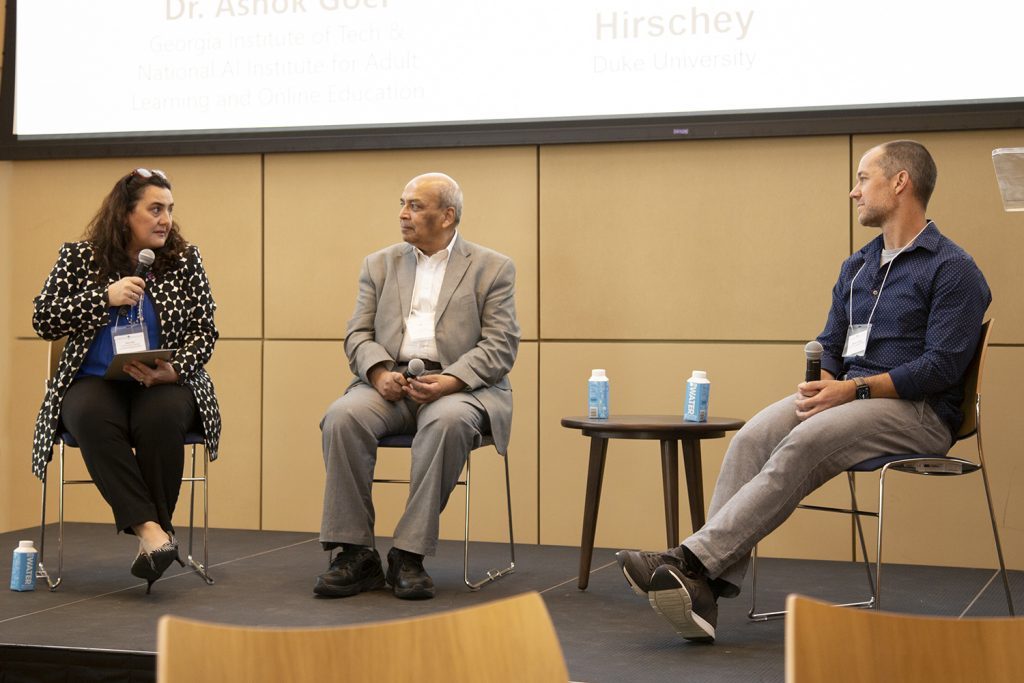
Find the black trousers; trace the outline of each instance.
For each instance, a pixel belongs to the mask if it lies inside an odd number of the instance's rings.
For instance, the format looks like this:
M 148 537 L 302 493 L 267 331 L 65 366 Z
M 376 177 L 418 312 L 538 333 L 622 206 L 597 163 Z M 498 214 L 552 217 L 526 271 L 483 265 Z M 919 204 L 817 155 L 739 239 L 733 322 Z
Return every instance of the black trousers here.
M 185 433 L 195 424 L 198 409 L 191 388 L 169 384 L 146 387 L 133 381 L 112 381 L 97 377 L 83 377 L 76 380 L 68 390 L 62 403 L 61 418 L 64 427 L 78 442 L 87 468 L 100 493 L 112 509 L 116 527 L 131 534 L 131 526 L 154 520 L 166 531 L 173 532 L 171 520 L 178 497 L 183 474 Z

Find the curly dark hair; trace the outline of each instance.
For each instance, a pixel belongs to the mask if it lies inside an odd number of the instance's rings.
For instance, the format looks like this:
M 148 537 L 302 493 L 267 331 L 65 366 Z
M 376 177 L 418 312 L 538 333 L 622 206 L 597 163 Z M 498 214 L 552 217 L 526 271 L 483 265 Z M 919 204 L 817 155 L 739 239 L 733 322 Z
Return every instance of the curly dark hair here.
M 119 179 L 103 201 L 99 209 L 86 228 L 84 238 L 93 246 L 93 257 L 102 278 L 108 278 L 116 274 L 127 275 L 132 273 L 134 268 L 127 250 L 130 237 L 128 218 L 140 200 L 147 186 L 155 186 L 171 190 L 171 183 L 162 173 L 152 172 L 148 177 L 134 170 Z M 173 220 L 164 246 L 155 251 L 156 258 L 151 270 L 156 274 L 164 274 L 179 267 L 181 257 L 188 245 L 181 233 L 179 224 Z

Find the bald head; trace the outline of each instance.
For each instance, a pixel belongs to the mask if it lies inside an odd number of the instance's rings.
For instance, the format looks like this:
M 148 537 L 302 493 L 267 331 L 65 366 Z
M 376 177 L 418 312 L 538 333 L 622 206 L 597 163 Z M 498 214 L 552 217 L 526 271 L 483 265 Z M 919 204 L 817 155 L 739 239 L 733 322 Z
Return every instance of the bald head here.
M 452 177 L 440 172 L 431 172 L 417 176 L 408 182 L 407 187 L 418 183 L 435 193 L 439 208 L 443 210 L 451 207 L 454 211 L 454 228 L 460 224 L 463 207 L 463 194 L 459 185 Z
M 419 249 L 427 255 L 431 255 L 444 248 L 451 242 L 461 217 L 462 207 L 462 193 L 457 183 L 450 177 L 442 173 L 427 173 L 413 178 L 405 187 L 401 197 L 401 209 L 399 217 L 403 240 Z

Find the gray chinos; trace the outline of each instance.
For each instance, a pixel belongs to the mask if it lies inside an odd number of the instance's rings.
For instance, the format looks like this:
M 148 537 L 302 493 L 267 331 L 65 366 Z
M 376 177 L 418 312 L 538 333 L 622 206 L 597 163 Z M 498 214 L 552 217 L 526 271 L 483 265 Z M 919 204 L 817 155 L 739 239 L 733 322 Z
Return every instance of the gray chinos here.
M 389 402 L 368 384 L 355 384 L 329 407 L 321 423 L 326 476 L 320 541 L 330 547 L 343 543 L 373 546 L 375 514 L 371 493 L 378 439 L 384 435 L 416 433 L 411 449 L 410 488 L 405 510 L 394 532 L 393 547 L 423 555 L 433 555 L 436 551 L 439 528 L 439 516 L 456 484 L 470 451 L 479 446 L 488 425 L 486 413 L 472 393 L 462 392 L 445 396 L 431 403 L 420 405 L 410 399 Z
M 728 598 L 737 594 L 748 566 L 753 547 L 790 516 L 805 496 L 852 465 L 877 455 L 915 453 L 944 455 L 953 443 L 949 429 L 926 402 L 895 399 L 856 400 L 825 410 L 802 422 L 796 417 L 795 394 L 763 409 L 735 435 L 726 454 L 709 508 L 707 524 L 682 543 L 698 557 L 711 576 L 732 585 L 721 593 Z

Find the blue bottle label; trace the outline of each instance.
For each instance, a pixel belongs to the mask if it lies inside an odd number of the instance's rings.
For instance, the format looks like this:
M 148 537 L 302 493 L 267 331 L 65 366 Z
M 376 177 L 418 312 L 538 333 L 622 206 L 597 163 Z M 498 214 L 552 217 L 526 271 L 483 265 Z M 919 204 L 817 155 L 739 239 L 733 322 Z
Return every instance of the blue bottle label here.
M 36 569 L 37 552 L 14 552 L 12 565 L 10 589 L 16 591 L 31 591 L 35 589 Z
M 595 419 L 607 419 L 609 416 L 609 382 L 605 381 L 588 381 L 588 418 Z
M 686 392 L 684 410 L 684 420 L 694 422 L 706 422 L 708 414 L 708 406 L 710 390 L 710 383 L 706 382 L 694 382 L 688 381 L 686 385 Z

